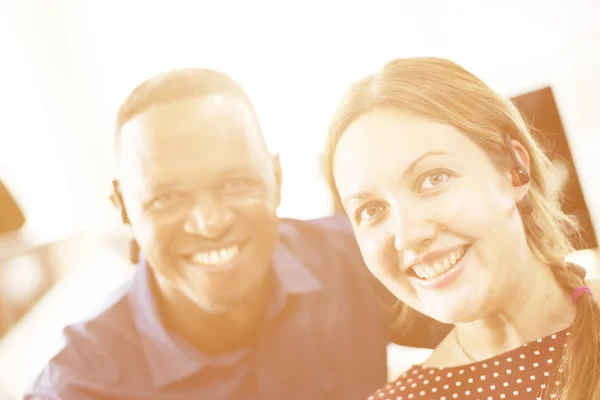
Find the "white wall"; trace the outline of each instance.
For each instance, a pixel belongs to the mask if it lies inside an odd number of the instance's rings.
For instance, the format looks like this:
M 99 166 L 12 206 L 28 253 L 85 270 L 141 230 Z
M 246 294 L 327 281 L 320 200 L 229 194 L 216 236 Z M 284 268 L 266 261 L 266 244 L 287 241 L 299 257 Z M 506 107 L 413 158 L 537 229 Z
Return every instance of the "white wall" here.
M 17 0 L 0 5 L 5 21 L 8 66 L 3 62 L 4 76 L 10 90 L 0 95 L 12 115 L 0 121 L 0 144 L 3 174 L 23 201 L 37 230 L 47 230 L 50 220 L 57 234 L 87 230 L 104 230 L 119 223 L 106 198 L 112 174 L 112 123 L 117 106 L 132 86 L 153 73 L 170 67 L 199 65 L 223 69 L 239 80 L 254 98 L 271 145 L 282 153 L 285 177 L 283 215 L 307 217 L 329 213 L 326 190 L 318 172 L 318 156 L 331 112 L 348 83 L 394 56 L 437 55 L 449 57 L 465 65 L 503 93 L 516 94 L 547 84 L 554 87 L 597 227 L 600 226 L 600 189 L 594 184 L 595 171 L 600 165 L 593 150 L 600 148 L 596 97 L 600 90 L 598 37 L 600 30 L 595 23 L 600 15 L 600 2 L 593 0 L 575 0 L 568 5 L 561 1 L 513 0 L 500 3 L 471 0 L 410 2 L 376 1 L 355 6 L 339 1 L 288 4 L 269 2 L 170 2 L 115 1 L 105 2 L 74 0 Z M 43 168 L 31 169 L 33 159 L 42 160 Z

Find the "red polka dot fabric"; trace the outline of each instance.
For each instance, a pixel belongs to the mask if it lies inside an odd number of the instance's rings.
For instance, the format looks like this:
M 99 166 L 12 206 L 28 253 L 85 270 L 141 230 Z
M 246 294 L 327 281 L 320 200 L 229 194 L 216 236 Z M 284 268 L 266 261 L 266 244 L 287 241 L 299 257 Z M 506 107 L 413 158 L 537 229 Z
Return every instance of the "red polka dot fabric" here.
M 529 343 L 495 357 L 480 362 L 454 367 L 441 368 L 434 367 L 414 366 L 396 380 L 389 383 L 369 397 L 369 400 L 451 400 L 457 399 L 474 400 L 541 400 L 547 398 L 551 399 L 557 397 L 554 393 L 560 386 L 560 381 L 553 376 L 556 364 L 560 361 L 569 332 L 564 330 Z

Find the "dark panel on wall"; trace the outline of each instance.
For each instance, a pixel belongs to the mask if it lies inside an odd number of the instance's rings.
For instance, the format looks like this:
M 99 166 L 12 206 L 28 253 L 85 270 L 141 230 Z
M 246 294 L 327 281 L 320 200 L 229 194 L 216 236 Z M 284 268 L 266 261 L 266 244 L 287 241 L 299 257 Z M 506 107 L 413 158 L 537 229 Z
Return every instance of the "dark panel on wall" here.
M 583 243 L 578 243 L 578 249 L 591 248 L 597 248 L 597 240 L 575 165 L 573 161 L 573 157 L 553 92 L 551 87 L 544 88 L 517 96 L 511 99 L 523 114 L 529 124 L 533 127 L 532 132 L 534 136 L 544 147 L 553 162 L 557 164 L 566 177 L 565 184 L 563 188 L 563 208 L 567 213 L 575 215 L 579 220 L 583 230 Z

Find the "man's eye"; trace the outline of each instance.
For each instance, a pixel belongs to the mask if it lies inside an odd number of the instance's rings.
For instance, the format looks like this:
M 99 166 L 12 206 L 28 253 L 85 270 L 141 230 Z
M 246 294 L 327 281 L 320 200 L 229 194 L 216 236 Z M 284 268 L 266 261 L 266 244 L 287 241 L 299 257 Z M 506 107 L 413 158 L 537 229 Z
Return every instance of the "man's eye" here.
M 421 192 L 425 192 L 430 190 L 434 190 L 444 185 L 448 181 L 452 174 L 445 170 L 436 169 L 426 174 L 422 179 L 420 183 L 418 191 Z
M 378 204 L 368 204 L 361 207 L 356 211 L 355 216 L 356 221 L 359 223 L 372 221 L 380 216 L 385 212 L 386 208 L 384 205 Z
M 243 178 L 238 178 L 234 179 L 231 179 L 227 181 L 222 185 L 222 189 L 224 193 L 230 194 L 234 194 L 241 193 L 251 188 L 255 185 L 254 182 L 249 179 Z
M 160 210 L 170 206 L 176 203 L 180 200 L 182 196 L 178 193 L 167 193 L 169 194 L 164 194 L 156 197 L 148 204 L 150 209 L 156 210 Z

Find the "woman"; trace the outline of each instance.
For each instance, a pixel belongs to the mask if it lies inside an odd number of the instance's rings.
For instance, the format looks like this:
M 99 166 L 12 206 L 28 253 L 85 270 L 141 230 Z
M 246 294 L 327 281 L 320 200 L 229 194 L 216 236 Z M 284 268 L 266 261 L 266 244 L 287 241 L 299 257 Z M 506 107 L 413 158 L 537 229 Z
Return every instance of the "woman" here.
M 600 293 L 598 284 L 584 285 L 585 270 L 562 262 L 572 249 L 568 237 L 577 230 L 574 222 L 561 211 L 550 162 L 533 139 L 517 109 L 465 69 L 449 61 L 432 57 L 390 61 L 381 71 L 358 82 L 349 91 L 333 120 L 325 153 L 328 177 L 343 209 L 348 213 L 368 268 L 402 301 L 412 308 L 455 327 L 423 365 L 415 366 L 372 396 L 378 399 L 600 399 L 600 311 L 589 287 Z

